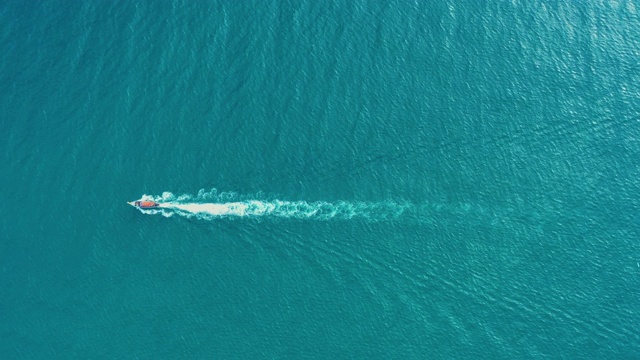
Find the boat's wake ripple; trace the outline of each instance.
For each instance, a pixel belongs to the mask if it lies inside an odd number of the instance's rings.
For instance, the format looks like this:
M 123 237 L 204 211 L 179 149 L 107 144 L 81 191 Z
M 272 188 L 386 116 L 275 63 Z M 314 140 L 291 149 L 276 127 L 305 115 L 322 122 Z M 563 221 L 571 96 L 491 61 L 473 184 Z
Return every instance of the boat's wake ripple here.
M 348 202 L 344 201 L 332 202 L 318 201 L 314 202 L 273 200 L 243 199 L 235 193 L 218 193 L 215 189 L 208 192 L 202 190 L 196 195 L 186 195 L 176 196 L 168 191 L 159 196 L 145 195 L 139 200 L 152 200 L 160 203 L 160 209 L 139 209 L 146 214 L 160 214 L 166 217 L 177 215 L 185 217 L 206 220 L 216 219 L 224 217 L 271 217 L 320 220 L 360 218 L 370 220 L 381 220 L 397 218 L 410 207 L 410 204 L 402 204 L 388 201 L 380 202 Z

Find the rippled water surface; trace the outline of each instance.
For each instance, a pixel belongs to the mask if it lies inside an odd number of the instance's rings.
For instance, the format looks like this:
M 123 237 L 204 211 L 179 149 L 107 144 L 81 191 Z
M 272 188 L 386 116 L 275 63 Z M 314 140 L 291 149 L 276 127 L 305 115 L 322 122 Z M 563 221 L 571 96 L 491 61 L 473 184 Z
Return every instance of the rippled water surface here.
M 640 239 L 638 195 L 640 190 L 640 18 L 634 1 L 572 2 L 507 2 L 305 1 L 39 2 L 7 1 L 0 5 L 0 188 L 0 359 L 103 358 L 413 358 L 417 359 L 516 358 L 635 358 L 640 352 Z M 124 202 L 150 198 L 163 204 L 158 209 L 138 211 Z

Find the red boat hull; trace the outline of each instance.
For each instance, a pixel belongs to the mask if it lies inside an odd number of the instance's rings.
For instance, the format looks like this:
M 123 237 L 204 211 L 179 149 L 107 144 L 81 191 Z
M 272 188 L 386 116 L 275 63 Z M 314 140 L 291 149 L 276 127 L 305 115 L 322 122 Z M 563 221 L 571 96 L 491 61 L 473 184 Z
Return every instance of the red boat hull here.
M 131 205 L 142 209 L 147 209 L 159 207 L 160 204 L 153 201 L 137 201 L 133 202 L 130 202 Z

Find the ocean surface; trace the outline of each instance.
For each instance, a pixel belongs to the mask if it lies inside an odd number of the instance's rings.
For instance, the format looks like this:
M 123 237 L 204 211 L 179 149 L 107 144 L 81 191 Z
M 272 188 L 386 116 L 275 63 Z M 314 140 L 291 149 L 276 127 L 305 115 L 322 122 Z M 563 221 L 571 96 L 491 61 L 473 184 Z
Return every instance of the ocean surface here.
M 634 1 L 231 1 L 7 1 L 0 5 L 0 359 L 295 359 L 316 358 L 339 359 L 640 359 L 640 4 Z M 125 204 L 138 198 L 161 201 L 162 208 L 142 211 Z

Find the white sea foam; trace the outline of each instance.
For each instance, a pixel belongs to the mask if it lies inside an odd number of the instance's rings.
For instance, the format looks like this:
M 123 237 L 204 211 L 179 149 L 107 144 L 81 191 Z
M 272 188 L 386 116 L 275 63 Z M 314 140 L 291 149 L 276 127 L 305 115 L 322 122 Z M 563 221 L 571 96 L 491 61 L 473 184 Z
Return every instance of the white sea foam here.
M 408 209 L 409 205 L 386 201 L 382 202 L 349 202 L 345 201 L 331 202 L 318 201 L 314 202 L 273 200 L 260 200 L 253 198 L 246 199 L 234 193 L 218 193 L 215 189 L 210 191 L 201 191 L 196 195 L 183 195 L 177 196 L 169 192 L 165 192 L 160 196 L 143 195 L 142 200 L 151 200 L 161 203 L 160 208 L 154 209 L 140 210 L 146 214 L 160 214 L 168 218 L 175 214 L 181 216 L 208 220 L 225 217 L 271 217 L 320 220 L 362 218 L 372 220 L 395 219 Z

